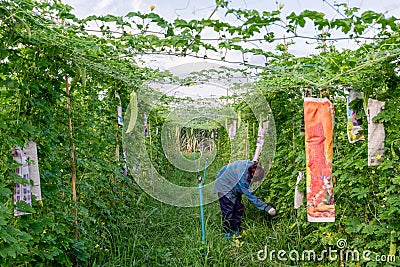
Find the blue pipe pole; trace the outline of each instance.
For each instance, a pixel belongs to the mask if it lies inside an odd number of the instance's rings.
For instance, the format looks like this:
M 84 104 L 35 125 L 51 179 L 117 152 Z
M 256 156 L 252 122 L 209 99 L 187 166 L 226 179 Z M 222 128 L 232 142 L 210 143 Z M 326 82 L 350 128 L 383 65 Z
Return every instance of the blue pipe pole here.
M 203 186 L 201 176 L 199 176 L 199 181 L 198 185 L 199 189 L 200 203 L 201 224 L 202 229 L 202 241 L 204 245 L 204 255 L 208 254 L 207 253 L 206 237 L 205 232 L 204 212 L 203 205 L 202 192 L 202 188 Z
M 201 175 L 200 176 L 199 171 L 197 163 L 195 157 L 193 150 L 192 152 L 194 159 L 194 161 L 198 175 L 198 183 L 199 193 L 200 209 L 201 225 L 202 237 L 202 241 L 204 245 L 204 255 L 208 254 L 207 253 L 206 237 L 205 232 L 204 212 L 203 205 L 202 191 L 203 183 Z

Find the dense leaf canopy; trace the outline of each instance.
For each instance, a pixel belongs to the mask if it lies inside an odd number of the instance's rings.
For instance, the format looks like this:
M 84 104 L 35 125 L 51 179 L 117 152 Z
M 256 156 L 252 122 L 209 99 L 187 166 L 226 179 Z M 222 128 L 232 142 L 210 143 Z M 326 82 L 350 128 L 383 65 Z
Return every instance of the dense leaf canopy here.
M 80 266 L 139 265 L 143 266 L 194 265 L 206 261 L 211 265 L 223 262 L 227 265 L 233 265 L 265 245 L 267 227 L 273 228 L 278 237 L 271 245 L 279 249 L 324 249 L 344 237 L 351 248 L 365 247 L 381 255 L 400 251 L 395 247 L 400 225 L 399 170 L 400 79 L 399 75 L 400 29 L 399 19 L 370 11 L 360 13 L 358 8 L 342 4 L 334 6 L 340 17 L 328 18 L 321 12 L 306 10 L 283 17 L 281 12 L 283 5 L 268 11 L 232 9 L 227 1 L 217 0 L 213 11 L 208 18 L 169 21 L 155 13 L 130 12 L 123 16 L 108 15 L 77 18 L 70 7 L 57 0 L 2 0 L 0 4 L 0 196 L 0 266 L 70 266 L 78 262 Z M 211 181 L 222 165 L 237 157 L 250 157 L 255 147 L 259 119 L 246 99 L 248 87 L 260 90 L 271 108 L 276 127 L 276 150 L 267 150 L 264 155 L 275 156 L 265 182 L 256 193 L 279 208 L 278 225 L 262 224 L 257 216 L 250 217 L 257 223 L 249 246 L 236 246 L 232 253 L 216 245 L 209 250 L 219 251 L 205 259 L 200 254 L 186 255 L 190 249 L 171 252 L 168 248 L 149 245 L 152 231 L 171 233 L 183 221 L 190 225 L 195 213 L 184 214 L 182 210 L 169 208 L 145 195 L 134 179 L 150 175 L 134 172 L 124 175 L 124 151 L 122 139 L 127 130 L 117 125 L 116 107 L 120 105 L 129 114 L 138 114 L 137 122 L 145 112 L 149 121 L 149 136 L 139 148 L 146 152 L 152 167 L 147 173 L 154 171 L 183 186 L 196 184 L 191 173 L 175 168 L 163 151 L 163 141 L 158 131 L 172 112 L 177 134 L 181 139 L 176 145 L 190 160 L 203 138 L 214 140 L 215 160 L 209 167 Z M 335 180 L 337 220 L 334 224 L 315 225 L 305 222 L 305 208 L 293 212 L 292 203 L 297 172 L 305 168 L 304 136 L 299 135 L 302 114 L 303 94 L 305 88 L 313 88 L 313 97 L 328 97 L 335 106 L 335 126 L 333 176 Z M 347 143 L 346 106 L 343 89 L 362 91 L 364 110 L 369 97 L 386 102 L 386 109 L 376 119 L 386 124 L 385 159 L 379 167 L 367 167 L 367 143 Z M 16 182 L 24 182 L 15 172 L 17 165 L 9 150 L 14 146 L 23 147 L 30 138 L 37 142 L 42 183 L 43 203 L 33 199 L 32 208 L 20 206 L 33 214 L 13 218 L 12 188 Z M 197 72 L 180 79 L 165 71 L 140 66 L 138 56 L 147 55 L 168 55 L 206 59 L 220 63 L 236 63 L 234 70 L 227 68 Z M 252 82 L 244 86 L 234 82 L 227 84 L 232 93 L 220 99 L 193 99 L 161 94 L 154 85 L 186 86 L 228 81 L 238 72 Z M 290 53 L 290 45 L 302 38 L 316 41 L 315 53 L 305 57 L 298 57 Z M 153 239 L 173 247 L 189 246 L 194 231 L 172 240 L 165 238 Z M 237 134 L 239 142 L 228 139 L 228 118 L 242 120 Z M 357 42 L 359 48 L 338 50 L 334 42 L 343 38 Z M 131 263 L 120 262 L 120 253 L 131 246 L 135 247 Z M 314 27 L 322 33 L 315 36 L 303 36 L 300 30 L 307 25 Z M 201 113 L 196 120 L 184 121 L 179 112 Z M 234 20 L 231 24 L 212 17 L 218 10 Z M 263 64 L 255 65 L 247 59 L 253 56 L 261 57 Z M 129 103 L 138 103 L 139 113 L 132 112 Z M 286 38 L 276 38 L 278 29 L 284 29 Z M 275 50 L 262 49 L 264 44 L 275 44 Z M 259 262 L 249 261 L 244 266 L 258 266 Z M 357 116 L 366 123 L 366 115 L 364 111 Z M 212 213 L 210 221 L 217 221 L 218 216 Z M 132 90 L 136 92 L 136 102 L 131 99 Z M 261 48 L 254 48 L 251 42 L 258 42 Z M 205 31 L 212 32 L 215 37 L 209 38 Z M 136 157 L 134 162 L 141 164 L 140 157 Z M 275 148 L 275 139 L 270 146 Z

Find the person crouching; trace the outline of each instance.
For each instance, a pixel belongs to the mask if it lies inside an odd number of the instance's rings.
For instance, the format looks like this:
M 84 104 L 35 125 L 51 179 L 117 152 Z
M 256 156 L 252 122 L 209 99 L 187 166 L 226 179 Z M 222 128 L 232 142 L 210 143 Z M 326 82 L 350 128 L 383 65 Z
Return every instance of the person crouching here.
M 276 210 L 270 205 L 264 202 L 254 195 L 250 189 L 251 184 L 262 180 L 264 176 L 264 170 L 262 167 L 260 162 L 256 162 L 245 160 L 237 160 L 221 168 L 221 169 L 217 175 L 214 190 L 218 195 L 222 215 L 223 227 L 223 233 L 228 238 L 233 234 L 239 235 L 240 231 L 240 227 L 242 222 L 242 218 L 245 207 L 242 203 L 242 194 L 256 207 L 260 210 L 267 212 L 269 215 L 273 216 L 276 214 Z

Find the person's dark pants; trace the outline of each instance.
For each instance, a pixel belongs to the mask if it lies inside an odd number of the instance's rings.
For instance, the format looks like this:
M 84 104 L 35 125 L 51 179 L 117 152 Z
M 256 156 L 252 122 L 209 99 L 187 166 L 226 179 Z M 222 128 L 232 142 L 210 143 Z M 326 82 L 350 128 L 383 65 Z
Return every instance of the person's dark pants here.
M 242 221 L 242 218 L 245 206 L 241 203 L 242 195 L 240 195 L 242 194 L 238 195 L 235 202 L 232 202 L 229 198 L 225 197 L 227 196 L 219 195 L 219 201 L 221 209 L 222 214 L 223 226 L 223 232 L 226 233 L 235 232 L 239 232 Z

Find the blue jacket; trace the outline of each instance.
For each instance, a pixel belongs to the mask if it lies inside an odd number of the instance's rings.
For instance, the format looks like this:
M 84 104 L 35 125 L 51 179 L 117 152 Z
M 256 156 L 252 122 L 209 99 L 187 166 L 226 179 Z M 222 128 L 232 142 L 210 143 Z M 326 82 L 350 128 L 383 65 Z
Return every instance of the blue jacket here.
M 264 202 L 254 195 L 250 189 L 250 183 L 248 180 L 248 169 L 253 163 L 252 161 L 244 160 L 238 160 L 227 165 L 222 168 L 217 175 L 214 189 L 214 193 L 216 193 L 220 196 L 221 194 L 225 196 L 231 201 L 235 203 L 237 198 L 240 194 L 244 194 L 247 199 L 256 207 L 261 210 L 268 210 L 272 207 Z

